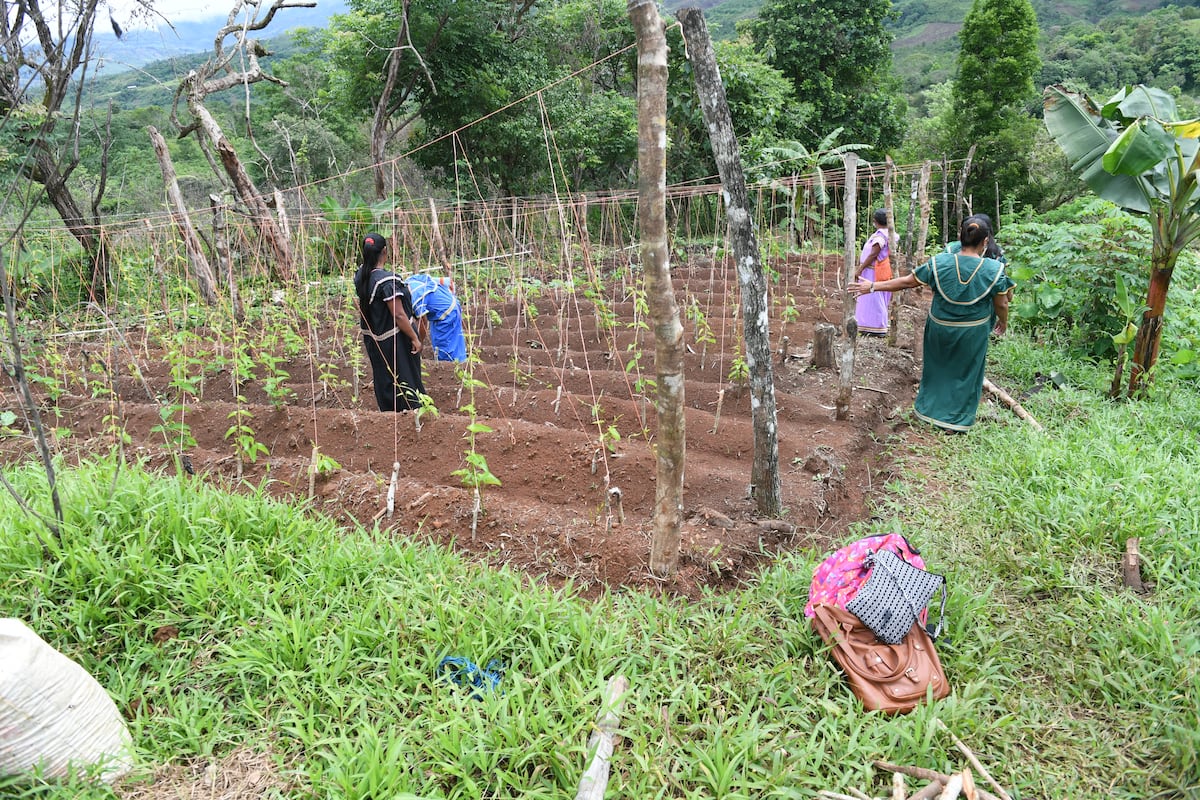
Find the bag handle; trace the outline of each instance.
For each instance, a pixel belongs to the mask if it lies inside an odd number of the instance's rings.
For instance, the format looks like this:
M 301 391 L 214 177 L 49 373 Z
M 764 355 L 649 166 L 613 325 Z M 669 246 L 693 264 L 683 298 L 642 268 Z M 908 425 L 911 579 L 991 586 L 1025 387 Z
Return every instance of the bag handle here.
M 886 560 L 875 559 L 876 551 L 870 551 L 863 561 L 873 567 L 881 567 L 892 577 L 893 581 L 908 604 L 914 615 L 915 619 L 919 620 L 922 609 L 917 608 L 916 604 L 906 590 L 899 578 L 888 566 Z M 941 580 L 941 595 L 939 609 L 939 617 L 936 627 L 927 624 L 925 628 L 931 639 L 935 639 L 941 634 L 945 619 L 945 606 L 947 598 L 947 583 L 944 576 L 939 576 Z M 910 564 L 915 569 L 920 569 Z

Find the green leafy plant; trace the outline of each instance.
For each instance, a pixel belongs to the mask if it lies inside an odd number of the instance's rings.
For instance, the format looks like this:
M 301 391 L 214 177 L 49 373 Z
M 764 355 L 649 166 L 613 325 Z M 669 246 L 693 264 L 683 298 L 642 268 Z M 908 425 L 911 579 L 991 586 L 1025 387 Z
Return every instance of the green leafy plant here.
M 19 436 L 22 432 L 14 426 L 18 419 L 17 414 L 10 410 L 5 410 L 0 413 L 0 436 L 6 437 Z
M 190 426 L 184 421 L 188 405 L 180 403 L 173 403 L 160 406 L 159 410 L 160 422 L 150 428 L 151 432 L 162 435 L 167 446 L 176 451 L 194 448 L 197 443 L 192 434 Z
M 749 378 L 749 372 L 748 365 L 743 356 L 739 354 L 733 358 L 728 375 L 728 379 L 730 383 L 740 386 L 747 385 Z
M 224 435 L 225 440 L 232 441 L 234 451 L 239 460 L 239 466 L 244 462 L 256 463 L 258 457 L 268 455 L 268 448 L 256 438 L 254 428 L 249 424 L 249 420 L 253 419 L 253 412 L 249 409 L 242 406 L 228 413 L 227 418 L 234 421 Z M 238 401 L 245 402 L 240 397 Z
M 1136 337 L 1127 394 L 1138 395 L 1145 374 L 1151 370 L 1157 360 L 1162 331 L 1162 318 L 1171 281 L 1179 257 L 1200 235 L 1200 119 L 1178 120 L 1175 100 L 1168 92 L 1140 85 L 1124 88 L 1100 107 L 1088 96 L 1056 85 L 1045 88 L 1044 116 L 1047 129 L 1070 160 L 1072 167 L 1096 193 L 1134 213 L 1146 215 L 1151 221 L 1152 241 L 1146 308 Z

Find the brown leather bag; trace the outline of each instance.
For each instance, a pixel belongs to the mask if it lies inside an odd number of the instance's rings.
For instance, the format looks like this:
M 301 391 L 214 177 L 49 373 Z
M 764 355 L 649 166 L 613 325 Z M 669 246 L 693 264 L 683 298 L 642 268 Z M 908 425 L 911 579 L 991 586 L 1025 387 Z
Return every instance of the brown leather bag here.
M 940 660 L 926 631 L 916 622 L 900 644 L 891 645 L 884 643 L 854 615 L 844 609 L 824 604 L 816 604 L 811 624 L 823 641 L 832 645 L 831 655 L 843 670 L 854 693 L 868 710 L 878 710 L 889 714 L 909 712 L 927 697 L 927 689 L 932 688 L 932 699 L 939 699 L 949 695 L 950 688 Z

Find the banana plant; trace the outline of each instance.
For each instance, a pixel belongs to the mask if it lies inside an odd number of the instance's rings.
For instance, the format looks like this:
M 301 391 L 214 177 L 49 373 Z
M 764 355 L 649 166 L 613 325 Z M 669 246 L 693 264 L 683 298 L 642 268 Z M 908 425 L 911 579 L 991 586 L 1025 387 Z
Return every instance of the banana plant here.
M 1068 158 L 1072 168 L 1094 192 L 1131 212 L 1149 216 L 1153 233 L 1149 284 L 1141 324 L 1137 330 L 1127 393 L 1129 397 L 1139 394 L 1158 356 L 1162 332 L 1162 319 L 1173 270 L 1179 255 L 1200 235 L 1200 119 L 1178 121 L 1174 99 L 1164 91 L 1139 85 L 1125 88 L 1100 107 L 1088 96 L 1054 84 L 1044 90 L 1044 116 L 1047 129 Z

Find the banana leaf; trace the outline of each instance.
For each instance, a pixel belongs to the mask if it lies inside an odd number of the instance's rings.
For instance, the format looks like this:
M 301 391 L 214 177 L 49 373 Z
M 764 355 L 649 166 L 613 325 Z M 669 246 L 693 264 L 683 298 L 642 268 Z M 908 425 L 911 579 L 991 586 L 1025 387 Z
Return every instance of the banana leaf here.
M 1140 118 L 1134 122 L 1113 142 L 1104 155 L 1102 162 L 1104 170 L 1115 175 L 1140 176 L 1155 169 L 1172 153 L 1176 138 L 1164 129 L 1159 123 L 1152 119 Z
M 1125 126 L 1142 117 L 1151 117 L 1161 120 L 1172 120 L 1176 115 L 1176 105 L 1173 97 L 1163 90 L 1141 85 L 1126 87 L 1113 97 L 1102 107 L 1101 114 L 1105 119 L 1119 121 Z
M 1162 122 L 1165 128 L 1177 137 L 1187 139 L 1200 139 L 1200 118 L 1182 121 L 1172 121 Z
M 1094 105 L 1085 98 L 1058 85 L 1047 86 L 1044 95 L 1044 119 L 1048 131 L 1069 159 L 1073 171 L 1077 172 L 1088 186 L 1101 197 L 1132 211 L 1146 213 L 1150 211 L 1150 197 L 1157 194 L 1156 188 L 1145 177 L 1129 175 L 1114 175 L 1104 170 L 1103 157 L 1120 135 L 1120 131 L 1110 122 L 1104 119 Z

